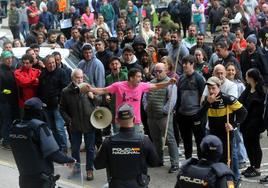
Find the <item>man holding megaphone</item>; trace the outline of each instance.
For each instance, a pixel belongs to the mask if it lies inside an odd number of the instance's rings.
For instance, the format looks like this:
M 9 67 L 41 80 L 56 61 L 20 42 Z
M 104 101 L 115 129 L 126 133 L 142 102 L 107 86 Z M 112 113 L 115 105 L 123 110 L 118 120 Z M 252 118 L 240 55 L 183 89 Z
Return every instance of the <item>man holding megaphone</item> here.
M 72 81 L 67 87 L 63 89 L 60 104 L 60 112 L 65 122 L 70 129 L 71 135 L 71 145 L 72 157 L 75 158 L 78 163 L 80 163 L 80 147 L 82 140 L 82 134 L 84 137 L 85 146 L 86 154 L 86 177 L 88 181 L 93 180 L 93 166 L 95 146 L 95 129 L 92 125 L 90 119 L 91 115 L 95 108 L 96 98 L 91 92 L 81 92 L 79 86 L 83 81 L 84 75 L 82 69 L 74 69 L 71 75 Z M 71 175 L 80 174 L 80 166 L 74 166 L 73 171 Z
M 111 85 L 107 87 L 103 88 L 94 88 L 90 85 L 88 84 L 82 87 L 81 90 L 83 92 L 91 91 L 92 92 L 99 95 L 111 93 L 116 95 L 116 109 L 118 109 L 118 107 L 124 103 L 126 103 L 132 106 L 133 106 L 133 110 L 135 118 L 134 121 L 134 125 L 135 132 L 138 132 L 143 133 L 143 126 L 141 121 L 140 110 L 141 101 L 141 97 L 144 92 L 149 92 L 150 90 L 157 89 L 161 89 L 166 87 L 171 84 L 175 84 L 177 80 L 173 78 L 168 81 L 159 83 L 149 83 L 141 82 L 142 78 L 142 73 L 140 69 L 133 68 L 129 70 L 128 75 L 128 81 L 123 81 L 114 83 Z

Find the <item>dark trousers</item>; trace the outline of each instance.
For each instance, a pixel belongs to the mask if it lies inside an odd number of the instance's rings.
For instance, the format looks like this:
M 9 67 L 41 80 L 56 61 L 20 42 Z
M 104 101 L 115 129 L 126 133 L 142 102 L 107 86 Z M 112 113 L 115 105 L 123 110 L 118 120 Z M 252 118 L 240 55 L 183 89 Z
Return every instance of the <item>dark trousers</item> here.
M 259 168 L 260 168 L 262 157 L 262 152 L 260 142 L 260 134 L 258 133 L 254 134 L 243 134 L 244 143 L 247 153 L 250 163 L 251 166 L 258 169 Z
M 227 159 L 228 161 L 227 154 L 227 148 L 228 150 L 227 141 L 227 134 L 226 129 L 224 124 L 212 124 L 214 125 L 209 125 L 210 130 L 209 133 L 218 137 L 222 142 L 223 148 L 223 153 L 220 162 L 227 164 Z M 230 133 L 230 157 L 232 157 L 232 148 L 233 138 L 233 134 L 230 130 L 229 135 Z
M 73 157 L 78 161 L 76 162 L 80 163 L 80 148 L 82 141 L 82 134 L 84 137 L 85 146 L 86 154 L 86 170 L 93 170 L 93 165 L 95 149 L 95 131 L 87 133 L 76 132 L 72 132 L 71 134 L 72 138 L 71 143 L 72 157 Z
M 1 135 L 3 139 L 2 143 L 5 144 L 9 144 L 9 135 L 10 129 L 12 125 L 12 123 L 15 119 L 19 118 L 19 114 L 17 106 L 11 105 L 7 102 L 3 102 L 5 103 L 0 103 L 0 110 L 1 126 Z
M 189 27 L 191 22 L 191 18 L 180 18 L 183 30 L 183 38 L 187 37 L 186 36 L 186 32 L 188 28 Z
M 2 11 L 4 12 L 4 16 L 7 17 L 7 9 L 8 1 L 0 1 Z
M 19 179 L 19 184 L 20 188 L 35 188 L 33 187 L 38 188 L 36 187 L 41 188 L 43 188 L 45 183 L 44 180 L 40 179 L 42 178 L 36 177 L 31 177 L 33 178 L 28 177 L 24 177 L 20 176 Z
M 181 137 L 183 141 L 185 152 L 185 158 L 187 159 L 192 157 L 192 153 L 193 149 L 192 150 L 193 145 L 192 144 L 192 135 L 194 135 L 197 149 L 197 152 L 198 158 L 201 158 L 201 155 L 200 144 L 205 135 L 205 132 L 206 118 L 204 117 L 197 120 L 192 117 L 194 116 L 188 116 L 180 114 L 177 115 L 177 116 Z
M 10 29 L 13 36 L 13 39 L 20 39 L 20 30 L 19 26 L 10 26 Z

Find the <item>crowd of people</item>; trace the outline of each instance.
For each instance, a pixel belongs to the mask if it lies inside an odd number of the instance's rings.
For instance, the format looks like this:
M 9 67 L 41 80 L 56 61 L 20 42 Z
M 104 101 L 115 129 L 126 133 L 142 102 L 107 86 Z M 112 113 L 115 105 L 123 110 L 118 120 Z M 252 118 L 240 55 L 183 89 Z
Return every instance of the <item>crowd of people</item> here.
M 8 24 L 13 36 L 13 41 L 6 41 L 2 48 L 0 68 L 0 128 L 3 148 L 10 149 L 9 133 L 13 120 L 23 117 L 25 101 L 33 97 L 39 97 L 46 106 L 43 119 L 49 124 L 61 151 L 68 152 L 67 137 L 71 141 L 71 155 L 80 163 L 80 147 L 83 134 L 85 145 L 87 180 L 93 180 L 95 145 L 98 149 L 102 143 L 102 137 L 111 134 L 117 134 L 119 129 L 116 114 L 119 106 L 125 103 L 133 106 L 135 132 L 144 133 L 150 136 L 159 158 L 158 167 L 164 166 L 163 147 L 167 143 L 171 164 L 169 174 L 179 171 L 179 143 L 183 142 L 185 159 L 191 158 L 193 151 L 192 135 L 196 143 L 198 159 L 203 157 L 200 146 L 202 139 L 208 134 L 217 135 L 223 144 L 223 154 L 221 161 L 227 163 L 231 161 L 230 166 L 235 175 L 235 181 L 239 182 L 240 174 L 247 177 L 256 177 L 261 175 L 262 150 L 260 143 L 260 134 L 267 129 L 267 114 L 266 107 L 268 83 L 268 2 L 264 0 L 228 0 L 224 1 L 214 0 L 209 1 L 205 0 L 172 0 L 166 10 L 158 11 L 154 0 L 133 1 L 129 0 L 123 3 L 118 0 L 70 1 L 68 5 L 65 0 L 43 0 L 41 1 L 12 1 L 7 5 L 1 0 L 0 19 L 7 16 Z M 109 107 L 114 117 L 110 127 L 103 130 L 96 130 L 90 122 L 90 115 L 98 105 Z M 62 63 L 62 54 L 58 53 L 56 48 L 66 48 L 78 61 L 77 68 L 72 70 Z M 12 48 L 29 47 L 20 60 L 13 55 Z M 40 57 L 40 51 L 42 47 L 54 48 L 55 52 L 45 57 Z M 79 91 L 79 84 L 87 81 L 88 86 Z M 75 165 L 72 173 L 78 173 L 80 167 Z M 268 176 L 260 181 L 268 184 Z M 230 142 L 231 156 L 227 155 Z M 226 139 L 230 133 L 230 141 Z M 240 168 L 246 168 L 240 173 Z M 249 166 L 245 165 L 249 160 Z

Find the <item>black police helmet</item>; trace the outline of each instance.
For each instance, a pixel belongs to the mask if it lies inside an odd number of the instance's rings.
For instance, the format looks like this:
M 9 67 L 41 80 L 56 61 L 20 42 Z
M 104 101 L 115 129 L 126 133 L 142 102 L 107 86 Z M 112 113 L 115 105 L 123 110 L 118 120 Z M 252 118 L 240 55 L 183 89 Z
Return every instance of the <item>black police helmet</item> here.
M 24 106 L 24 114 L 23 118 L 24 120 L 37 119 L 43 120 L 43 108 L 46 107 L 46 103 L 45 105 L 40 99 L 36 97 L 33 97 L 25 101 Z
M 209 135 L 205 137 L 204 137 L 200 145 L 201 150 L 203 158 L 204 158 L 210 161 L 217 162 L 219 161 L 222 155 L 223 151 L 222 143 L 220 139 L 217 137 L 213 135 Z

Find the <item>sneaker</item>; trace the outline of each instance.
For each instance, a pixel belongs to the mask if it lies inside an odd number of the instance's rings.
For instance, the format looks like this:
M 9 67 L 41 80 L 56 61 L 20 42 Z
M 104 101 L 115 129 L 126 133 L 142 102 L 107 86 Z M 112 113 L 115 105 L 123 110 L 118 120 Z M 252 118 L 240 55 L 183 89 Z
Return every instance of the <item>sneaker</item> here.
M 246 177 L 250 177 L 248 178 L 252 177 L 256 177 L 261 175 L 261 173 L 255 169 L 253 168 L 254 169 L 250 172 L 245 172 L 244 175 Z
M 172 165 L 169 170 L 169 173 L 175 173 L 179 170 L 179 166 L 175 165 Z
M 263 184 L 268 184 L 268 176 L 264 176 L 266 177 L 260 179 L 260 183 Z
M 248 173 L 252 171 L 254 169 L 250 166 L 248 167 L 240 173 L 243 175 L 246 173 Z
M 93 171 L 92 170 L 88 170 L 87 173 L 86 180 L 88 181 L 92 181 L 94 178 Z

